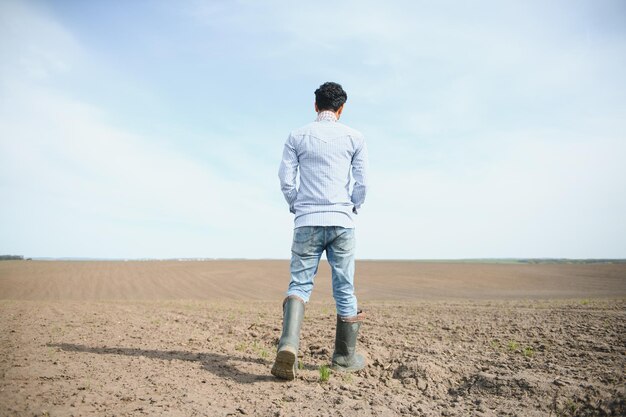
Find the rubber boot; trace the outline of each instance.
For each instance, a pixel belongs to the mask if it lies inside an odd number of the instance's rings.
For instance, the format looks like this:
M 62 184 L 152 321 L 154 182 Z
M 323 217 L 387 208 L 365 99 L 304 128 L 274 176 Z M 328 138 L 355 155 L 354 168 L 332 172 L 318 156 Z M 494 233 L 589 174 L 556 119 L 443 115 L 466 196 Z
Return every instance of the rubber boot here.
M 356 343 L 358 334 L 361 324 L 365 317 L 363 312 L 359 311 L 356 317 L 343 317 L 337 316 L 337 324 L 336 331 L 335 348 L 332 359 L 332 364 L 331 368 L 334 370 L 350 372 L 357 371 L 365 367 L 365 358 L 360 354 L 356 352 Z
M 303 300 L 295 296 L 288 296 L 283 303 L 283 328 L 281 337 L 279 342 L 277 354 L 275 362 L 270 373 L 278 378 L 288 380 L 294 380 L 297 366 L 297 356 L 299 345 L 300 330 L 304 314 L 304 304 Z

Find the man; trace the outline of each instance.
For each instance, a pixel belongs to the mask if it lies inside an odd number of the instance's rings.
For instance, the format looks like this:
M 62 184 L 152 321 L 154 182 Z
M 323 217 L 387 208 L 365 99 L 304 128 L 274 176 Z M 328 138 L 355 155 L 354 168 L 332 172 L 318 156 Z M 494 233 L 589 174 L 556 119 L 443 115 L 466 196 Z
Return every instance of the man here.
M 354 261 L 355 243 L 353 219 L 363 203 L 366 195 L 368 163 L 367 148 L 362 134 L 338 121 L 342 113 L 347 96 L 341 85 L 328 81 L 315 90 L 315 109 L 317 116 L 315 121 L 291 132 L 285 144 L 279 171 L 281 189 L 289 206 L 290 212 L 296 214 L 292 246 L 291 277 L 286 297 L 283 303 L 283 328 L 274 365 L 271 372 L 275 376 L 282 379 L 293 380 L 295 376 L 301 324 L 304 314 L 304 306 L 310 298 L 321 255 L 325 250 L 332 272 L 332 285 L 337 313 L 336 339 L 332 362 L 333 370 L 356 371 L 365 367 L 365 360 L 355 349 L 359 329 L 364 316 L 357 308 L 357 300 L 354 294 Z M 350 172 L 355 182 L 350 195 Z M 295 186 L 299 170 L 299 187 Z

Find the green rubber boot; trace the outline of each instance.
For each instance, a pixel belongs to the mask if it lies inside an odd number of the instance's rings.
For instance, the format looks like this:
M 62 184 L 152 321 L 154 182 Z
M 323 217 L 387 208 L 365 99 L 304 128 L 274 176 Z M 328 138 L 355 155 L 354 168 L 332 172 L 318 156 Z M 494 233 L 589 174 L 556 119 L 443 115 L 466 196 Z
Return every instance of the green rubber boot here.
M 366 364 L 365 359 L 362 355 L 356 352 L 356 343 L 358 334 L 361 324 L 365 317 L 363 312 L 359 311 L 357 316 L 345 318 L 337 316 L 337 321 L 335 347 L 332 359 L 332 364 L 331 368 L 338 371 L 353 372 L 364 368 Z
M 271 371 L 272 375 L 278 378 L 288 380 L 294 380 L 297 366 L 297 356 L 299 345 L 300 330 L 304 314 L 304 302 L 298 297 L 290 296 L 285 299 L 283 306 L 283 328 L 281 337 L 279 343 L 276 359 Z

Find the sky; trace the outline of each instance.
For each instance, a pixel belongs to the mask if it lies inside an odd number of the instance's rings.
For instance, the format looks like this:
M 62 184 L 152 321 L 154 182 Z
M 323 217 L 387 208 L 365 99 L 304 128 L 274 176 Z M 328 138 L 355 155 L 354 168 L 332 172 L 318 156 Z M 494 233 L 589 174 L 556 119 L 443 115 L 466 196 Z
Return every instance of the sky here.
M 340 121 L 364 133 L 370 156 L 370 189 L 356 221 L 357 259 L 559 258 L 626 258 L 626 3 L 620 0 L 556 1 L 375 1 L 349 0 L 337 2 L 239 1 L 60 1 L 38 2 L 1 0 L 0 11 L 0 253 L 38 257 L 155 258 L 289 258 L 294 220 L 280 191 L 277 171 L 288 132 L 315 119 L 313 91 L 325 81 L 341 82 L 349 97 Z

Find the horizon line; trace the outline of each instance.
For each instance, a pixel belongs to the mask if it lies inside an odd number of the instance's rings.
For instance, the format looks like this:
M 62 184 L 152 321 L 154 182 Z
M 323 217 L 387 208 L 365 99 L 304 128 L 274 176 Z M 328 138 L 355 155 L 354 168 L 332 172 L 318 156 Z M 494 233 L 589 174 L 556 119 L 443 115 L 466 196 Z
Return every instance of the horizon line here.
M 406 262 L 494 262 L 529 263 L 545 263 L 556 262 L 565 263 L 570 262 L 577 263 L 626 263 L 626 258 L 577 258 L 555 257 L 478 257 L 476 258 L 365 258 L 355 259 L 358 261 L 383 261 Z M 169 261 L 279 261 L 287 261 L 291 258 L 258 258 L 236 257 L 176 257 L 162 258 L 142 257 L 136 258 L 108 257 L 21 257 L 14 255 L 2 255 L 0 260 L 69 261 Z

